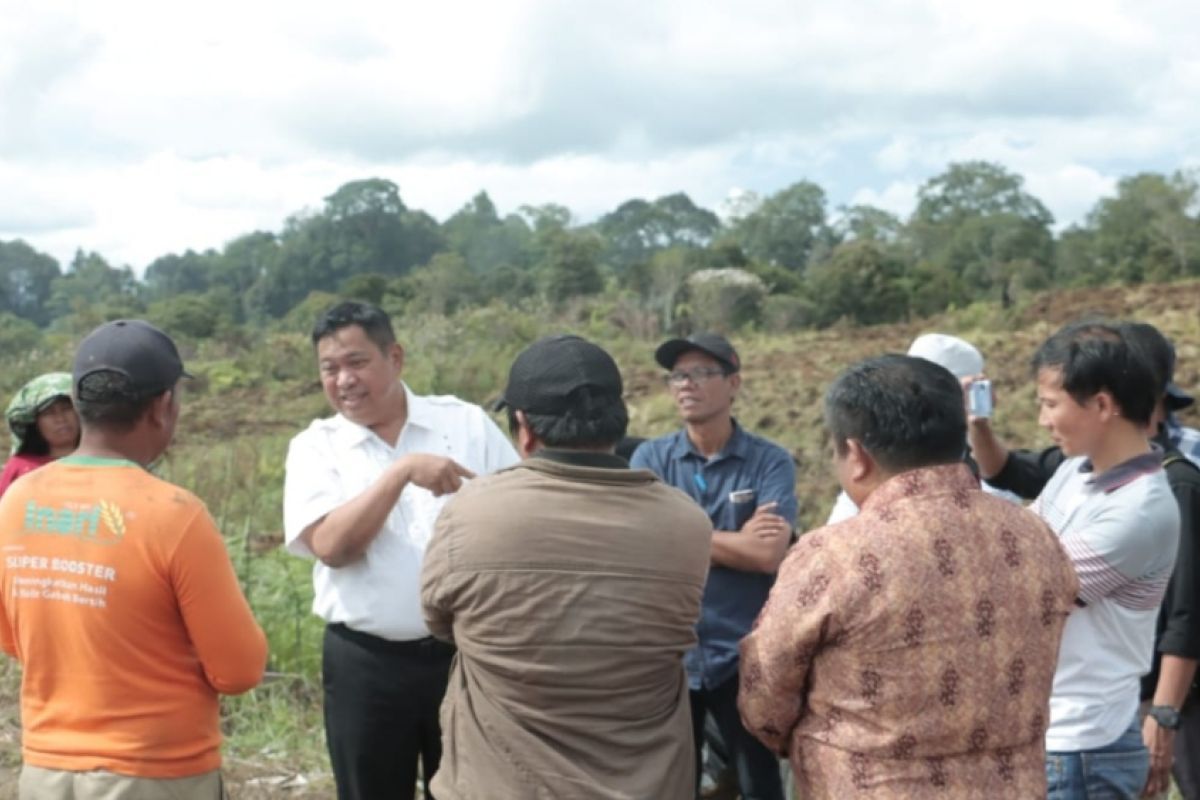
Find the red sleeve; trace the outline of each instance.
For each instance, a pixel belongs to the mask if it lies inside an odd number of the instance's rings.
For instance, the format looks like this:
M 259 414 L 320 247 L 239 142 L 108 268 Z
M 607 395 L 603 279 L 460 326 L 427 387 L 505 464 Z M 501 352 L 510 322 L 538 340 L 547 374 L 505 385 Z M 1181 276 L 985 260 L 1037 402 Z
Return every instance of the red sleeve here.
M 13 455 L 5 464 L 3 469 L 0 473 L 0 497 L 16 479 L 47 463 L 52 459 L 44 458 L 39 458 L 20 455 Z
M 266 665 L 267 642 L 242 592 L 223 540 L 207 510 L 202 508 L 193 518 L 174 553 L 171 562 L 171 575 L 182 617 L 209 684 L 221 694 L 238 694 L 247 691 L 259 683 Z

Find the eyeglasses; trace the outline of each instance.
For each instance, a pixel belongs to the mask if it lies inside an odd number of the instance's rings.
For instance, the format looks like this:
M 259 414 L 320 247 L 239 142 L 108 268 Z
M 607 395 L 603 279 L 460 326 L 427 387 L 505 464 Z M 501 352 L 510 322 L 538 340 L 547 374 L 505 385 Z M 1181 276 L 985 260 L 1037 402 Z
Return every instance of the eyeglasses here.
M 698 384 L 719 376 L 725 376 L 725 370 L 718 368 L 697 368 L 686 371 L 673 371 L 663 376 L 664 382 L 669 386 L 681 386 L 688 382 Z

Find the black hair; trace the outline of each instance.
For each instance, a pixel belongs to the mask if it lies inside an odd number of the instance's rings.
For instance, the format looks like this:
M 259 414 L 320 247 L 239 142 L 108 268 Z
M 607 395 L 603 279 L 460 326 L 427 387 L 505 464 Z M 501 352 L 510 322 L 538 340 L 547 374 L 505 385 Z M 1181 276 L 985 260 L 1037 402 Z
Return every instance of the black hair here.
M 923 358 L 890 354 L 864 361 L 849 368 L 834 381 L 824 398 L 826 423 L 839 454 L 844 456 L 848 439 L 856 439 L 884 469 L 892 472 L 961 461 L 966 449 L 966 416 L 960 383 L 947 369 Z
M 1141 322 L 1121 323 L 1121 328 L 1130 343 L 1144 358 L 1155 372 L 1157 379 L 1155 385 L 1157 387 L 1159 396 L 1165 394 L 1167 385 L 1173 378 L 1175 358 L 1174 348 L 1168 339 L 1152 324 Z
M 623 400 L 617 400 L 591 406 L 591 412 L 585 416 L 571 411 L 561 415 L 536 414 L 524 412 L 527 424 L 534 435 L 547 447 L 575 449 L 596 449 L 613 447 L 625 436 L 628 424 L 628 413 Z M 510 405 L 507 410 L 509 432 L 515 437 L 518 427 L 515 410 Z
M 1082 321 L 1065 326 L 1048 338 L 1033 355 L 1032 364 L 1034 376 L 1046 369 L 1060 370 L 1063 389 L 1080 405 L 1104 390 L 1112 395 L 1124 417 L 1134 423 L 1144 425 L 1149 422 L 1166 382 L 1153 365 L 1151 358 L 1135 333 L 1132 337 L 1127 327 L 1099 321 Z
M 90 426 L 118 431 L 127 431 L 135 426 L 154 400 L 170 389 L 149 393 L 139 393 L 132 386 L 129 377 L 111 370 L 100 370 L 82 377 L 77 384 L 75 403 L 76 411 L 82 421 Z
M 367 337 L 371 341 L 382 351 L 386 352 L 396 341 L 390 318 L 383 310 L 371 304 L 357 301 L 345 301 L 336 305 L 322 313 L 314 325 L 311 336 L 314 347 L 323 339 L 348 326 L 355 325 L 361 327 Z
M 21 454 L 34 455 L 47 455 L 50 451 L 49 444 L 39 430 L 35 422 L 28 425 L 22 424 L 19 431 L 14 431 L 21 437 L 21 443 L 17 452 Z

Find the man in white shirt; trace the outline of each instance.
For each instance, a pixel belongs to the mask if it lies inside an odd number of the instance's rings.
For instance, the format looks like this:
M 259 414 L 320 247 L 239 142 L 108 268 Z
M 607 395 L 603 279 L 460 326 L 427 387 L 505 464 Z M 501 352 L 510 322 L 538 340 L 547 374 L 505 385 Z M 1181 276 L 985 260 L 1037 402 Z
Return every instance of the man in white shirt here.
M 1157 612 L 1174 565 L 1179 535 L 1179 510 L 1162 468 L 1161 452 L 1152 449 L 1147 432 L 1162 382 L 1142 352 L 1117 326 L 1091 322 L 1066 326 L 1043 343 L 1034 357 L 1040 422 L 1067 457 L 1031 507 L 1055 531 L 1075 567 L 1080 586 L 1076 609 L 1066 622 L 1050 700 L 1050 719 L 1046 737 L 1048 790 L 1050 800 L 1075 800 L 1091 797 L 1136 798 L 1146 784 L 1150 764 L 1137 715 L 1140 677 L 1150 670 Z
M 286 545 L 293 554 L 314 559 L 314 612 L 327 622 L 323 651 L 324 712 L 327 742 L 340 800 L 382 800 L 414 797 L 418 758 L 426 780 L 436 772 L 441 753 L 438 716 L 454 648 L 432 638 L 424 622 L 419 593 L 423 554 L 446 496 L 457 490 L 465 479 L 513 464 L 519 459 L 507 438 L 479 407 L 448 396 L 418 397 L 400 379 L 405 357 L 385 312 L 366 303 L 344 302 L 322 314 L 312 331 L 322 388 L 336 416 L 314 421 L 290 443 L 286 465 L 284 516 Z

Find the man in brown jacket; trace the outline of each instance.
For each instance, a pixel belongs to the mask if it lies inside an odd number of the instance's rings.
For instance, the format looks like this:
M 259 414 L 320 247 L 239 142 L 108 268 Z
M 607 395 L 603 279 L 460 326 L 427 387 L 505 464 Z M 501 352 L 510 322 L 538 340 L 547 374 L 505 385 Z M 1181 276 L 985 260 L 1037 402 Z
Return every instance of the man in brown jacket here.
M 536 341 L 513 361 L 503 400 L 523 463 L 470 483 L 443 509 L 427 551 L 421 580 L 425 618 L 433 634 L 459 647 L 441 712 L 444 755 L 431 787 L 438 800 L 691 800 L 694 790 L 692 733 L 683 654 L 692 647 L 708 565 L 711 526 L 706 515 L 682 493 L 612 454 L 628 425 L 618 367 L 604 350 L 574 335 Z

